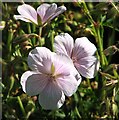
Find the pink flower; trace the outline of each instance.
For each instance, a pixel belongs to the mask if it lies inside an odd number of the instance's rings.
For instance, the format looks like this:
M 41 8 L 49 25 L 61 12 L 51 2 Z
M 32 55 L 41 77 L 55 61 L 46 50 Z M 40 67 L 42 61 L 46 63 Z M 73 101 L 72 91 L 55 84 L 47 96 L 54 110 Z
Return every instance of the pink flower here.
M 81 75 L 87 78 L 93 78 L 97 72 L 99 68 L 99 62 L 95 55 L 96 50 L 97 50 L 94 44 L 93 44 L 85 37 L 78 38 L 75 40 L 75 44 L 73 39 L 68 33 L 64 33 L 64 34 L 59 35 L 55 37 L 55 44 L 54 46 L 57 53 L 62 53 L 70 57 L 72 60 L 74 64 L 74 65 L 78 71 Z
M 44 47 L 36 47 L 36 48 L 32 50 L 29 54 L 28 59 L 28 64 L 30 68 L 33 71 L 27 71 L 22 75 L 21 80 L 21 84 L 24 92 L 31 96 L 38 95 L 39 93 L 39 102 L 41 106 L 45 109 L 55 109 L 60 108 L 63 104 L 65 100 L 65 95 L 67 96 L 71 96 L 76 92 L 77 88 L 81 81 L 81 78 L 77 71 L 73 65 L 72 61 L 67 57 L 64 55 L 59 55 L 52 52 L 48 49 Z
M 14 15 L 14 17 L 17 21 L 19 19 L 24 21 L 27 22 L 32 22 L 36 24 L 37 25 L 41 24 L 43 25 L 47 22 L 51 20 L 57 16 L 62 13 L 66 10 L 66 7 L 65 6 L 61 6 L 57 8 L 57 5 L 55 3 L 51 4 L 44 3 L 40 5 L 37 9 L 37 11 L 31 6 L 27 4 L 25 4 L 18 6 L 18 9 L 17 9 L 20 15 Z

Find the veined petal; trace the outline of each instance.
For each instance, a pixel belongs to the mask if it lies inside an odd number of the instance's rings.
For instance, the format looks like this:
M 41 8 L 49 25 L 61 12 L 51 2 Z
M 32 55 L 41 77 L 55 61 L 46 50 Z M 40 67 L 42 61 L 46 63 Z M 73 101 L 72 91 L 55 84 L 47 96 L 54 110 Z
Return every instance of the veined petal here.
M 37 22 L 37 13 L 35 9 L 31 6 L 27 4 L 25 4 L 18 6 L 18 9 L 17 9 L 19 13 L 20 14 L 26 18 L 27 19 L 35 23 L 35 24 L 39 24 Z
M 70 57 L 71 57 L 73 46 L 74 48 L 74 42 L 72 37 L 67 33 L 63 33 L 61 34 L 56 36 L 55 38 L 55 42 L 54 47 L 56 51 L 56 52 L 61 53 L 62 53 L 69 56 Z
M 60 108 L 63 104 L 65 100 L 65 97 L 63 93 L 56 83 L 55 81 L 49 81 L 49 82 L 45 88 L 39 96 L 39 102 L 41 106 L 45 109 L 50 109 L 48 110 Z
M 42 18 L 41 19 L 43 23 L 43 19 L 45 15 L 47 10 L 50 6 L 50 4 L 44 3 L 45 4 L 41 4 L 37 9 L 37 11 L 38 15 Z
M 26 16 L 18 15 L 14 15 L 14 18 L 17 20 L 21 20 L 27 22 L 32 22 L 28 19 L 24 17 Z
M 74 64 L 77 69 L 81 75 L 87 78 L 94 78 L 95 75 L 99 69 L 99 63 L 98 59 L 94 56 L 90 56 L 82 58 L 75 63 Z
M 79 73 L 74 66 L 74 65 L 71 59 L 69 59 L 71 58 L 63 54 L 54 54 L 53 65 L 54 63 L 55 69 L 55 75 L 65 76 L 69 76 L 70 74 L 74 76 L 76 79 L 78 83 L 77 85 L 78 87 L 82 79 L 81 78 L 81 77 Z
M 32 50 L 29 54 L 28 59 L 28 63 L 29 67 L 33 70 L 38 71 L 42 73 L 50 73 L 52 62 L 52 55 L 53 53 L 48 49 L 44 47 L 36 47 L 36 48 Z
M 26 93 L 31 96 L 37 95 L 41 93 L 44 89 L 48 83 L 49 81 L 48 82 L 49 78 L 49 77 L 43 74 L 39 73 L 35 74 L 33 74 L 28 77 L 26 81 Z
M 77 86 L 79 86 L 81 82 L 82 78 L 79 73 L 75 67 L 73 67 L 72 70 L 71 74 L 74 76 L 77 81 Z
M 71 74 L 69 73 L 74 69 L 70 68 L 73 66 L 73 63 L 71 59 L 67 56 L 63 54 L 54 54 L 54 58 L 53 56 L 54 60 L 53 58 L 53 63 L 55 67 L 55 74 L 59 74 L 64 75 L 66 76 Z
M 51 4 L 49 8 L 47 10 L 45 15 L 43 19 L 43 23 L 44 23 L 48 20 L 49 20 L 50 17 L 52 17 L 57 9 L 57 4 L 53 3 L 54 4 Z
M 28 71 L 22 74 L 20 82 L 22 86 L 23 91 L 26 93 L 26 82 L 29 76 L 34 75 L 32 74 L 36 74 L 37 73 L 32 71 Z
M 51 20 L 57 16 L 65 11 L 66 11 L 66 7 L 65 6 L 62 6 L 58 7 L 54 14 L 50 19 Z
M 77 38 L 75 42 L 73 51 L 72 55 L 73 57 L 77 57 L 79 59 L 87 56 L 91 56 L 95 54 L 96 50 L 97 50 L 94 44 L 89 41 L 86 37 L 80 37 L 82 38 Z
M 58 108 L 59 108 L 64 104 L 65 100 L 65 96 L 62 90 L 62 95 L 60 100 L 59 100 L 57 104 Z
M 66 96 L 72 96 L 76 91 L 78 87 L 79 82 L 78 84 L 78 82 L 73 75 L 68 75 L 70 76 L 66 76 L 60 77 L 56 79 L 57 83 L 62 90 Z

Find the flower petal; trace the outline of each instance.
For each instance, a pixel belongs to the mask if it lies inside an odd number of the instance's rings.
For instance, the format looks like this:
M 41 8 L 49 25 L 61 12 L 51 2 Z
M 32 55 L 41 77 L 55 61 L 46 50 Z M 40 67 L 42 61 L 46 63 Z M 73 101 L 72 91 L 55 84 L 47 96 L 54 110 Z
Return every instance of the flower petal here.
M 59 7 L 58 7 L 54 14 L 50 19 L 51 20 L 55 18 L 57 16 L 65 11 L 66 11 L 66 7 L 65 6 L 61 6 Z
M 53 56 L 54 60 L 53 58 L 53 63 L 55 67 L 55 74 L 59 74 L 67 76 L 68 75 L 70 75 L 70 73 L 72 70 L 72 68 L 71 68 L 73 65 L 73 63 L 71 59 L 67 56 L 63 54 L 54 54 L 54 58 Z
M 18 9 L 17 9 L 19 13 L 20 14 L 27 19 L 35 23 L 35 24 L 39 24 L 37 22 L 37 13 L 35 9 L 31 6 L 26 4 L 25 4 L 18 6 Z
M 77 61 L 77 63 L 74 63 L 75 66 L 81 75 L 87 78 L 94 78 L 95 75 L 99 69 L 99 63 L 98 59 L 94 56 L 87 56 L 89 57 L 85 57 Z
M 26 93 L 31 96 L 37 95 L 41 93 L 48 83 L 48 78 L 49 80 L 48 76 L 44 75 L 45 74 L 36 73 L 31 75 L 31 74 L 28 76 L 28 72 L 23 75 L 25 76 L 22 76 L 22 82 L 24 78 L 25 82 L 25 85 L 24 83 L 25 87 Z M 27 75 L 27 78 L 24 77 L 26 77 Z
M 78 82 L 77 87 L 79 85 L 81 81 L 81 77 L 79 73 L 74 66 L 74 65 L 71 59 L 69 59 L 71 58 L 63 54 L 54 54 L 53 65 L 54 63 L 55 69 L 55 75 L 65 76 L 69 76 L 71 74 L 75 77 Z
M 57 9 L 57 4 L 53 3 L 54 4 L 51 4 L 49 8 L 47 10 L 45 15 L 43 19 L 43 23 L 44 23 L 50 19 L 48 18 L 51 18 L 54 14 Z
M 75 78 L 77 81 L 77 86 L 79 86 L 81 82 L 82 78 L 76 68 L 75 67 L 71 69 L 73 70 L 71 73 Z
M 50 6 L 50 4 L 44 3 L 45 4 L 41 4 L 37 9 L 37 12 L 38 14 L 41 18 L 42 22 L 45 22 L 43 20 L 47 10 Z
M 50 109 L 48 110 L 60 108 L 63 104 L 65 100 L 65 97 L 63 93 L 60 89 L 56 83 L 57 82 L 51 81 L 50 80 L 46 87 L 41 93 L 39 96 L 39 102 L 41 106 L 45 109 Z
M 32 22 L 30 20 L 21 15 L 14 15 L 14 18 L 17 20 L 21 20 L 27 22 Z
M 56 80 L 59 86 L 62 90 L 66 96 L 72 96 L 72 93 L 73 95 L 76 91 L 78 87 L 79 82 L 78 84 L 78 82 L 73 75 L 69 75 L 71 76 L 65 76 L 57 78 L 57 80 Z
M 23 74 L 21 77 L 21 81 L 20 82 L 22 86 L 23 91 L 26 93 L 26 82 L 29 76 L 34 75 L 32 74 L 36 74 L 36 72 L 28 71 L 24 73 Z
M 56 36 L 55 38 L 55 42 L 54 47 L 57 53 L 62 53 L 69 56 L 70 57 L 71 57 L 73 46 L 74 48 L 74 43 L 73 38 L 67 33 L 62 34 L 64 33 L 61 34 Z
M 97 49 L 96 48 L 94 44 L 89 41 L 86 37 L 80 37 L 82 38 L 77 38 L 75 42 L 73 51 L 72 56 L 75 57 L 79 59 L 84 57 L 94 55 Z
M 52 55 L 53 53 L 48 49 L 44 47 L 36 47 L 36 48 L 32 50 L 29 54 L 28 59 L 28 64 L 30 68 L 34 71 L 34 70 L 37 71 L 41 72 L 42 73 L 50 73 L 51 69 L 52 61 Z

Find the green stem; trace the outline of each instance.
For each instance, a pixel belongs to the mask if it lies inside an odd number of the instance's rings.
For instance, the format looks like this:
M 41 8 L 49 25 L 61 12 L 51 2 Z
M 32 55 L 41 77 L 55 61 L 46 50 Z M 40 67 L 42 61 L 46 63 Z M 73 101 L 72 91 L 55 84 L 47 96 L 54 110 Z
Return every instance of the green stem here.
M 35 33 L 36 31 L 36 25 L 34 24 L 32 24 L 32 33 Z M 32 45 L 34 46 L 36 43 L 36 38 L 34 36 L 32 39 Z
M 90 14 L 90 13 L 85 2 L 82 2 L 85 15 L 87 16 L 91 24 L 93 25 L 95 22 Z
M 53 47 L 54 43 L 54 35 L 55 33 L 52 29 L 50 38 L 51 44 L 51 51 L 55 52 L 54 51 L 54 45 Z
M 96 29 L 95 27 L 96 31 L 96 36 L 95 34 L 98 44 L 100 56 L 102 69 L 105 65 L 105 61 L 104 59 L 105 57 L 103 51 L 104 51 L 103 48 L 103 43 L 102 39 L 100 35 L 100 29 L 98 28 Z
M 118 6 L 117 8 L 113 2 L 110 2 L 113 7 L 115 8 L 118 13 L 119 13 L 119 11 Z
M 105 64 L 104 56 L 103 49 L 103 43 L 100 33 L 100 26 L 96 25 L 98 26 L 94 25 L 97 23 L 93 20 L 92 16 L 91 16 L 89 11 L 87 7 L 85 2 L 81 2 L 83 3 L 83 7 L 85 15 L 87 16 L 89 21 L 92 25 L 92 29 L 94 33 L 94 36 L 97 42 L 99 49 L 99 51 L 101 59 L 101 62 L 102 68 Z
M 81 119 L 81 115 L 80 114 L 77 107 L 75 107 L 75 110 L 79 119 Z
M 28 33 L 29 34 L 33 33 L 32 32 L 30 23 L 27 23 Z M 32 38 L 30 39 L 32 46 L 34 46 L 34 39 Z
M 39 46 L 43 46 L 41 44 L 41 39 L 42 31 L 42 27 L 39 27 Z
M 26 117 L 26 113 L 23 105 L 21 100 L 19 96 L 17 96 L 18 102 L 20 106 L 22 113 L 24 116 L 25 119 Z
M 119 79 L 119 75 L 115 69 L 113 69 L 113 73 L 116 78 Z
M 0 90 L 3 88 L 5 88 L 5 86 L 0 80 Z
M 10 95 L 10 93 L 14 85 L 15 81 L 14 77 L 12 75 L 10 78 L 9 84 L 10 84 L 7 96 L 8 99 Z
M 29 23 L 27 23 L 28 31 L 29 35 L 31 32 L 31 27 Z
M 9 54 L 8 57 L 9 60 L 11 60 L 10 56 L 12 55 L 10 54 L 12 49 L 12 45 L 11 42 L 13 38 L 13 32 L 11 28 L 8 32 L 8 38 L 7 42 Z
M 101 63 L 101 64 L 102 70 L 106 64 L 106 58 L 103 52 L 103 28 L 102 24 L 97 23 L 95 22 L 90 14 L 90 13 L 87 7 L 85 2 L 83 2 L 83 5 L 84 13 L 88 18 L 88 19 L 92 26 L 92 31 L 94 32 L 94 36 L 96 40 L 99 50 L 100 57 Z M 106 79 L 104 78 L 101 79 L 103 80 L 99 80 L 99 87 L 101 90 L 100 94 L 100 98 L 104 101 L 106 96 L 106 91 L 102 89 L 105 85 L 106 83 Z

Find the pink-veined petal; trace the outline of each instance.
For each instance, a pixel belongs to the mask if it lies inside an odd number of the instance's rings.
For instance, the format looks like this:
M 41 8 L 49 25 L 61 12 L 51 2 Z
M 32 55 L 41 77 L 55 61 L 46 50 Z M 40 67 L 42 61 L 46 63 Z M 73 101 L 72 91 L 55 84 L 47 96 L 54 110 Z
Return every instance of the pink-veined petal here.
M 14 18 L 17 20 L 21 20 L 27 22 L 32 22 L 30 20 L 25 18 L 24 16 L 20 15 L 14 15 Z
M 32 50 L 29 54 L 28 59 L 28 63 L 29 67 L 33 70 L 38 71 L 42 73 L 50 73 L 51 69 L 52 61 L 52 55 L 53 53 L 48 49 L 44 47 L 36 47 L 36 48 Z
M 20 82 L 22 86 L 23 91 L 26 93 L 26 82 L 29 76 L 30 76 L 34 74 L 38 74 L 36 72 L 30 71 L 26 71 L 26 72 L 22 74 Z
M 18 6 L 18 9 L 17 9 L 20 15 L 21 14 L 23 17 L 24 15 L 24 19 L 25 18 L 35 23 L 35 24 L 39 24 L 37 22 L 37 13 L 35 9 L 31 6 L 27 4 L 25 4 Z
M 31 96 L 37 95 L 41 93 L 47 85 L 49 81 L 49 77 L 47 75 L 39 73 L 35 74 L 33 74 L 28 77 L 26 81 L 26 93 Z
M 39 96 L 39 102 L 41 106 L 45 109 L 50 110 L 60 108 L 63 104 L 65 100 L 65 97 L 63 93 L 56 83 L 55 81 L 49 81 L 49 82 L 45 88 L 41 93 Z
M 54 4 L 51 4 L 49 8 L 47 10 L 45 15 L 43 19 L 43 23 L 45 23 L 48 19 L 49 21 L 49 17 L 50 19 L 54 14 L 57 9 L 57 4 L 53 3 Z
M 67 33 L 63 33 L 61 34 L 56 36 L 55 38 L 55 42 L 54 47 L 56 51 L 56 52 L 61 53 L 62 53 L 69 56 L 70 57 L 71 57 L 73 46 L 74 48 L 74 42 L 72 37 Z
M 72 75 L 68 75 L 70 76 L 65 76 L 57 78 L 56 80 L 59 86 L 62 90 L 66 96 L 72 96 L 76 91 L 78 87 L 78 83 L 79 84 L 75 77 Z
M 71 74 L 74 76 L 77 81 L 77 86 L 79 86 L 81 82 L 82 78 L 79 73 L 75 67 L 73 67 L 72 70 Z
M 67 56 L 63 54 L 54 54 L 54 58 L 53 56 L 54 60 L 53 58 L 53 63 L 55 67 L 55 74 L 59 74 L 64 75 L 66 76 L 70 74 L 70 72 L 74 69 L 70 68 L 73 66 L 73 63 L 71 59 Z
M 81 75 L 87 78 L 94 78 L 94 77 L 99 69 L 99 63 L 98 59 L 94 56 L 87 56 L 89 57 L 85 57 L 80 59 L 75 63 L 74 64 L 77 69 Z
M 38 15 L 42 18 L 41 19 L 43 23 L 43 19 L 45 15 L 47 10 L 50 6 L 50 4 L 44 3 L 45 4 L 41 4 L 37 9 L 37 11 Z
M 60 14 L 64 12 L 65 10 L 66 12 L 66 7 L 65 6 L 62 6 L 58 7 L 54 14 L 50 19 L 51 20 L 58 16 Z
M 72 55 L 73 57 L 77 57 L 79 59 L 87 56 L 91 56 L 95 54 L 96 50 L 97 50 L 94 44 L 89 41 L 86 37 L 80 37 L 82 38 L 77 38 L 75 42 L 73 51 Z
M 71 58 L 63 54 L 54 54 L 54 58 L 53 63 L 55 67 L 55 73 L 56 75 L 67 76 L 71 74 L 75 77 L 78 82 L 77 87 L 79 85 L 81 81 L 81 77 L 79 73 L 74 66 L 74 65 L 71 59 L 69 59 Z

